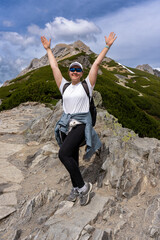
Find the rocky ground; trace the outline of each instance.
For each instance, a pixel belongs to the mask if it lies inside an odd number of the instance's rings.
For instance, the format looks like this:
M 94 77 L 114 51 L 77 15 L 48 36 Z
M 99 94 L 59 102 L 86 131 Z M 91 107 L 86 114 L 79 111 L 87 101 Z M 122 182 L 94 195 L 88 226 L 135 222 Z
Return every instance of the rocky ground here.
M 58 147 L 54 138 L 54 126 L 62 111 L 59 102 L 53 110 L 46 108 L 43 104 L 33 103 L 25 103 L 14 109 L 0 113 L 0 239 L 5 240 L 123 240 L 148 240 L 153 239 L 160 240 L 160 196 L 159 192 L 160 188 L 159 180 L 160 158 L 160 143 L 157 139 L 139 138 L 133 131 L 123 128 L 114 117 L 108 114 L 106 110 L 98 109 L 98 119 L 95 127 L 101 139 L 103 145 L 101 151 L 96 154 L 87 162 L 83 160 L 84 148 L 80 149 L 80 161 L 81 171 L 84 177 L 85 181 L 91 181 L 93 185 L 93 190 L 90 203 L 86 206 L 80 208 L 78 200 L 74 203 L 66 201 L 67 195 L 70 191 L 71 185 L 68 174 L 58 159 Z

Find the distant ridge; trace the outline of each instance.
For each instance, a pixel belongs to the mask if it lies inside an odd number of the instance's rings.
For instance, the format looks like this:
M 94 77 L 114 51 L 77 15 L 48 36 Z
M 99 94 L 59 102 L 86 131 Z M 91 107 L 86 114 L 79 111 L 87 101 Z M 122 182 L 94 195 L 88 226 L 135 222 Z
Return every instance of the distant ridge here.
M 157 76 L 160 77 L 160 71 L 156 69 L 153 69 L 150 65 L 146 64 L 142 64 L 144 65 L 138 65 L 136 68 L 142 71 L 144 71 Z

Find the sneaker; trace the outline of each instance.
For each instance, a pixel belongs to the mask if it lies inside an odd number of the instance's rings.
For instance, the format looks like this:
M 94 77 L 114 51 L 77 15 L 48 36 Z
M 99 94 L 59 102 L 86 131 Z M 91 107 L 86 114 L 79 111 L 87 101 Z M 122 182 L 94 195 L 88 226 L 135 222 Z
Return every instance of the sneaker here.
M 75 202 L 76 200 L 79 195 L 79 193 L 77 189 L 73 188 L 72 187 L 70 194 L 67 199 L 69 201 Z
M 90 199 L 90 193 L 92 189 L 92 185 L 89 181 L 89 183 L 86 183 L 87 190 L 85 192 L 81 192 L 79 196 L 80 198 L 80 205 L 83 206 L 87 205 Z

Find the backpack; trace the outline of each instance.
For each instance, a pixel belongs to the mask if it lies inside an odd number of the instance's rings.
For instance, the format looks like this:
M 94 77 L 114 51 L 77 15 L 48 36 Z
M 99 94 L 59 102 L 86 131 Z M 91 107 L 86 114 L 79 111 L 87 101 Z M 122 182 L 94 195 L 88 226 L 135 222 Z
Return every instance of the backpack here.
M 93 97 L 94 96 L 90 97 L 89 92 L 88 86 L 86 81 L 84 79 L 81 83 L 84 88 L 85 91 L 89 99 L 90 106 L 89 110 L 91 114 L 92 120 L 92 126 L 94 127 L 96 122 L 97 112 L 94 102 Z M 67 82 L 69 83 L 64 84 L 63 91 L 62 89 L 62 94 L 63 96 L 64 92 L 66 89 L 71 83 Z

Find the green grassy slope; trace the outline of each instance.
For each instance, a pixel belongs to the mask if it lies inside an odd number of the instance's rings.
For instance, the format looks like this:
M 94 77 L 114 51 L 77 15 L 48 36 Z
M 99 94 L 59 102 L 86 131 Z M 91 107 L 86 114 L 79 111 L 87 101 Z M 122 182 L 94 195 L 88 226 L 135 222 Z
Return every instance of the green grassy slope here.
M 101 93 L 104 107 L 113 115 L 118 118 L 119 122 L 125 127 L 132 129 L 142 137 L 146 136 L 160 139 L 160 78 L 136 69 L 128 68 L 134 72 L 133 74 L 121 71 L 123 69 L 116 62 L 112 61 L 108 63 L 103 63 L 105 67 L 101 66 L 102 75 L 98 75 L 98 77 L 95 89 Z M 0 88 L 0 99 L 2 99 L 2 103 L 0 107 L 0 111 L 13 108 L 19 105 L 20 103 L 28 101 L 38 101 L 44 103 L 49 103 L 55 105 L 56 103 L 61 97 L 60 93 L 55 83 L 50 65 L 43 67 L 28 73 L 23 76 L 12 80 L 11 85 Z M 124 77 L 131 75 L 133 77 L 125 79 L 125 87 L 117 84 L 119 81 L 115 74 L 123 75 L 121 76 Z M 68 68 L 62 66 L 63 62 L 62 60 L 59 65 L 63 75 L 68 81 Z M 93 63 L 95 57 L 93 53 L 90 56 L 90 62 Z M 69 60 L 75 61 L 80 54 L 76 56 L 72 56 Z M 86 77 L 89 70 L 85 68 L 84 77 Z M 86 54 L 82 53 L 83 57 Z M 109 71 L 106 67 L 105 66 L 109 67 Z

